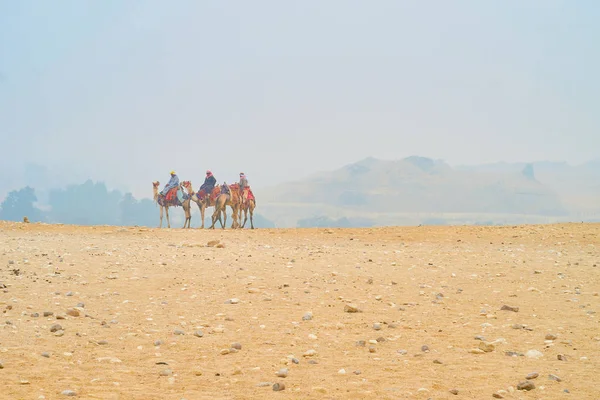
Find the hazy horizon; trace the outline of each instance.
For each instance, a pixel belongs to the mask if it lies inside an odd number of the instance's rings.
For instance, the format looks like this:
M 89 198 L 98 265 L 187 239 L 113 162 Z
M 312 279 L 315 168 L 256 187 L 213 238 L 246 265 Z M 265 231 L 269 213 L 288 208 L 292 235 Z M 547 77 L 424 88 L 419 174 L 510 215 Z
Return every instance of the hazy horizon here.
M 104 180 L 111 186 L 149 192 L 151 180 L 166 182 L 170 169 L 199 186 L 206 169 L 212 169 L 219 181 L 232 181 L 243 170 L 257 188 L 301 178 L 315 172 L 332 170 L 368 157 L 390 160 L 416 155 L 444 160 L 452 166 L 500 162 L 565 161 L 574 165 L 600 158 L 600 116 L 597 112 L 600 58 L 595 38 L 599 36 L 600 4 L 590 1 L 475 2 L 336 1 L 299 3 L 268 1 L 247 2 L 189 1 L 91 2 L 66 0 L 52 3 L 0 1 L 0 139 L 5 150 L 0 161 L 5 183 L 19 188 L 27 163 L 45 166 L 58 181 Z

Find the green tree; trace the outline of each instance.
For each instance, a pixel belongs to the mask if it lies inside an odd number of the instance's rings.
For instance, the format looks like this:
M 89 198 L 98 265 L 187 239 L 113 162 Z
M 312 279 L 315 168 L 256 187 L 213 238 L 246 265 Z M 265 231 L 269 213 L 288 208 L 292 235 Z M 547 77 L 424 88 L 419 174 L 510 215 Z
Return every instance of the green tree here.
M 28 186 L 17 191 L 10 192 L 0 206 L 0 219 L 11 221 L 21 221 L 26 215 L 31 222 L 43 221 L 44 217 L 43 213 L 34 204 L 37 200 L 34 189 Z

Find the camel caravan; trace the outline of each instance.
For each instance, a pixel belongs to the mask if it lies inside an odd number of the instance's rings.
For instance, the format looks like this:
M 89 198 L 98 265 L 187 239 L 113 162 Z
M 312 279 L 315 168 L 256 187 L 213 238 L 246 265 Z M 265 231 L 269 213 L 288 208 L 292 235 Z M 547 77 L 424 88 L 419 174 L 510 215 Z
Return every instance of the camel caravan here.
M 160 181 L 153 182 L 153 193 L 154 201 L 160 206 L 160 221 L 159 228 L 162 228 L 163 214 L 167 216 L 167 227 L 170 228 L 169 207 L 182 207 L 185 214 L 185 220 L 183 228 L 190 228 L 191 220 L 191 201 L 195 202 L 200 210 L 202 224 L 201 228 L 205 229 L 205 209 L 215 207 L 212 216 L 212 224 L 208 229 L 214 229 L 217 219 L 225 230 L 227 219 L 227 207 L 231 207 L 232 215 L 232 229 L 243 229 L 250 215 L 250 227 L 254 230 L 253 219 L 253 213 L 256 206 L 256 199 L 249 185 L 244 173 L 240 173 L 240 181 L 229 185 L 225 183 L 221 185 L 216 185 L 216 180 L 210 169 L 206 174 L 205 182 L 196 193 L 190 181 L 184 181 L 180 183 L 175 171 L 170 172 L 171 177 L 163 190 L 159 192 Z M 245 218 L 240 225 L 241 213 Z

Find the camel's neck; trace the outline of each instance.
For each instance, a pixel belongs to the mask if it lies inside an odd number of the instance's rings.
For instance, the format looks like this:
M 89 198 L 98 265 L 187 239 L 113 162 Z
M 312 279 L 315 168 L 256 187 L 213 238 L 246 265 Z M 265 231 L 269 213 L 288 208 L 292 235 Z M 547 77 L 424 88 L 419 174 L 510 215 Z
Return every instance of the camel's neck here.
M 153 188 L 153 195 L 154 201 L 157 201 L 158 199 L 158 190 L 155 186 L 155 188 Z

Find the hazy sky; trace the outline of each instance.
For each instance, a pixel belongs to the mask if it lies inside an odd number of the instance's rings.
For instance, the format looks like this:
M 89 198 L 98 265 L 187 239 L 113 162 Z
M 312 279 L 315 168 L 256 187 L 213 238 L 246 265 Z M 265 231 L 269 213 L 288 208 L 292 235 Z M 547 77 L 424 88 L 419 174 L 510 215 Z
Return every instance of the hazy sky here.
M 199 186 L 207 168 L 211 168 L 219 181 L 233 181 L 243 169 L 253 185 L 262 186 L 337 167 L 371 156 L 390 160 L 415 155 L 444 159 L 451 164 L 505 161 L 560 160 L 576 163 L 600 157 L 600 2 L 595 0 L 485 1 L 332 0 L 322 1 L 208 1 L 58 0 L 52 1 L 0 0 L 0 135 L 3 176 L 27 162 L 36 162 L 66 176 L 86 176 L 149 191 L 152 179 L 166 183 L 170 169 Z

